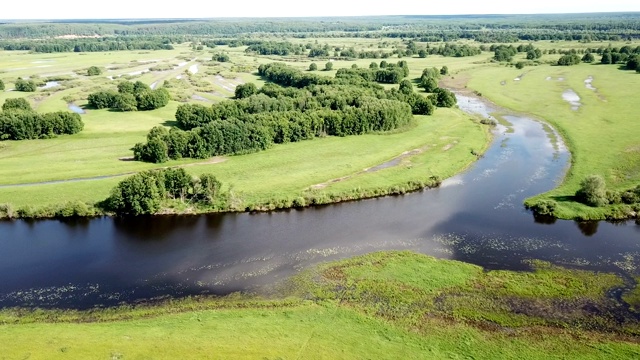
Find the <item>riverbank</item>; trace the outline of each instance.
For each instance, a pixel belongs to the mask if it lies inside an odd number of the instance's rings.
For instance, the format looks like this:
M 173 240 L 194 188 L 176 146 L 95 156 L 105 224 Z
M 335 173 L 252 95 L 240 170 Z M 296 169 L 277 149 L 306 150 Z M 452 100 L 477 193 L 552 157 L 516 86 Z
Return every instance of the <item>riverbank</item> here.
M 346 137 L 327 137 L 314 140 L 275 146 L 263 152 L 230 157 L 224 162 L 200 164 L 196 166 L 182 165 L 178 162 L 169 162 L 163 166 L 183 166 L 190 174 L 212 173 L 220 180 L 229 196 L 228 207 L 216 211 L 265 211 L 318 204 L 323 204 L 405 193 L 435 186 L 441 181 L 462 171 L 474 162 L 490 143 L 490 128 L 457 109 L 438 109 L 433 116 L 416 116 L 416 126 L 399 132 Z M 5 204 L 0 210 L 0 217 L 48 218 L 68 214 L 72 216 L 92 216 L 104 214 L 92 205 L 105 199 L 111 189 L 124 177 L 23 186 L 0 187 L 0 204 Z M 175 203 L 165 209 L 162 213 L 203 213 L 213 210 Z
M 637 314 L 629 309 L 629 304 L 609 295 L 612 289 L 626 286 L 625 280 L 614 274 L 565 269 L 536 261 L 527 262 L 531 272 L 485 271 L 480 267 L 451 260 L 441 260 L 409 252 L 382 252 L 325 264 L 303 272 L 290 281 L 285 282 L 268 296 L 234 294 L 223 298 L 202 297 L 179 300 L 165 300 L 160 303 L 83 311 L 7 309 L 0 311 L 0 338 L 5 356 L 12 358 L 29 354 L 33 358 L 116 356 L 126 358 L 161 353 L 167 357 L 178 357 L 187 353 L 196 358 L 221 352 L 227 358 L 267 357 L 342 358 L 371 358 L 392 356 L 406 358 L 435 358 L 457 356 L 489 359 L 497 356 L 530 359 L 557 357 L 596 359 L 604 357 L 633 358 L 640 354 Z
M 562 182 L 553 190 L 524 200 L 525 205 L 534 209 L 546 204 L 552 204 L 553 209 L 545 214 L 562 219 L 581 220 L 619 220 L 637 218 L 640 209 L 640 205 L 618 204 L 599 207 L 592 207 L 578 202 L 575 196 L 582 180 L 593 173 L 605 178 L 608 190 L 624 192 L 640 184 L 640 158 L 638 154 L 640 131 L 635 125 L 635 116 L 631 110 L 634 106 L 633 99 L 626 93 L 627 89 L 640 87 L 640 78 L 613 66 L 582 64 L 577 66 L 566 67 L 545 65 L 525 68 L 525 71 L 497 65 L 474 69 L 472 73 L 456 74 L 458 86 L 467 86 L 502 107 L 543 119 L 556 129 L 571 152 L 571 166 Z M 580 106 L 573 104 L 566 99 L 567 90 L 579 97 Z

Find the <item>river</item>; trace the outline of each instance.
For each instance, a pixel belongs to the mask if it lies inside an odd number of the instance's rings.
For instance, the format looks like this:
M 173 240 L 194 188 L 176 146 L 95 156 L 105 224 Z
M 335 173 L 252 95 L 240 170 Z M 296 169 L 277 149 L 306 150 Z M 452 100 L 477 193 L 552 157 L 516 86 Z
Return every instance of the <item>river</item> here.
M 89 308 L 96 306 L 109 306 L 170 296 L 177 297 L 195 294 L 225 294 L 236 291 L 257 291 L 318 262 L 342 258 L 379 250 L 413 250 L 443 258 L 461 260 L 494 269 L 528 269 L 521 260 L 535 258 L 565 265 L 620 273 L 627 277 L 638 274 L 640 258 L 640 227 L 633 222 L 618 223 L 596 222 L 583 223 L 537 218 L 523 208 L 522 199 L 552 188 L 562 179 L 569 163 L 569 153 L 558 138 L 547 133 L 541 123 L 524 116 L 512 115 L 505 117 L 513 126 L 497 126 L 493 143 L 482 158 L 463 173 L 444 181 L 441 187 L 412 194 L 272 213 L 236 213 L 193 216 L 169 216 L 126 219 L 112 218 L 0 222 L 0 307 Z M 460 107 L 468 112 L 487 115 L 495 109 L 477 98 L 458 95 Z

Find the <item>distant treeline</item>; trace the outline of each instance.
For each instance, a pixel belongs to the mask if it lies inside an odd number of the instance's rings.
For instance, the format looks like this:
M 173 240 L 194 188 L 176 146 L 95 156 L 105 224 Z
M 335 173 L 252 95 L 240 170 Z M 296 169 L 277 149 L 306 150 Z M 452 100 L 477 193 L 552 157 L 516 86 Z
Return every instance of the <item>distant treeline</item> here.
M 10 40 L 0 41 L 0 47 L 7 51 L 17 50 L 30 51 L 41 53 L 83 52 L 101 52 L 131 50 L 173 50 L 170 40 L 160 38 L 154 39 L 122 38 L 84 38 L 82 39 L 58 39 L 36 40 Z
M 241 85 L 236 90 L 236 99 L 221 102 L 208 107 L 196 104 L 181 104 L 176 111 L 177 128 L 155 127 L 147 136 L 147 142 L 136 144 L 134 148 L 134 159 L 149 162 L 160 162 L 184 157 L 205 158 L 217 155 L 240 154 L 263 150 L 274 144 L 293 142 L 329 135 L 340 136 L 357 135 L 379 131 L 388 131 L 404 127 L 412 123 L 414 114 L 431 115 L 435 107 L 429 98 L 414 92 L 410 81 L 404 79 L 398 88 L 388 90 L 360 75 L 356 70 L 372 71 L 368 69 L 350 69 L 333 78 L 308 73 L 277 63 L 261 65 L 259 72 L 264 78 L 271 81 L 259 90 L 252 84 Z M 395 66 L 402 72 L 406 64 L 401 63 Z M 449 92 L 454 101 L 443 106 L 452 106 L 456 103 L 453 95 Z M 437 91 L 433 96 L 435 102 L 440 99 Z
M 502 15 L 422 16 L 391 16 L 346 18 L 342 17 L 326 18 L 254 19 L 216 19 L 208 21 L 163 20 L 159 21 L 91 21 L 19 23 L 15 22 L 0 24 L 0 39 L 40 39 L 67 35 L 90 36 L 171 36 L 230 37 L 270 33 L 306 38 L 321 37 L 359 37 L 378 38 L 383 36 L 428 41 L 452 41 L 460 39 L 472 39 L 483 43 L 546 40 L 601 41 L 610 41 L 640 37 L 640 13 L 601 13 L 595 14 Z
M 28 101 L 23 98 L 16 98 L 14 99 L 7 99 L 3 105 L 0 114 L 0 140 L 19 140 L 47 138 L 63 134 L 75 134 L 82 130 L 84 125 L 79 114 L 68 112 L 56 112 L 40 114 L 33 111 Z

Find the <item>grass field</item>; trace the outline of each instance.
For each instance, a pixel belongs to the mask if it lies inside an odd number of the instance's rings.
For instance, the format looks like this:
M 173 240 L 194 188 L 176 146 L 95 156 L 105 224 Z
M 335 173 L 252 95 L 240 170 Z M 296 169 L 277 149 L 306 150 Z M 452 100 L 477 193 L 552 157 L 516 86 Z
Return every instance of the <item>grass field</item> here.
M 611 274 L 598 274 L 577 270 L 567 270 L 542 263 L 534 263 L 535 272 L 485 271 L 476 266 L 405 252 L 371 254 L 322 266 L 299 275 L 282 293 L 286 300 L 239 300 L 235 298 L 192 301 L 176 301 L 163 306 L 88 312 L 56 313 L 22 311 L 18 318 L 12 310 L 0 311 L 0 338 L 3 358 L 59 359 L 66 358 L 135 358 L 294 359 L 365 359 L 369 358 L 418 359 L 471 358 L 480 359 L 510 358 L 531 359 L 568 358 L 593 359 L 611 358 L 631 359 L 640 355 L 637 322 L 627 320 L 617 329 L 608 328 L 607 311 L 618 306 L 605 296 L 605 291 L 622 283 L 620 278 Z M 558 318 L 557 307 L 582 302 L 594 303 L 603 313 L 596 315 L 577 309 Z M 530 305 L 530 313 L 516 313 L 512 304 Z
M 401 132 L 340 138 L 330 137 L 286 145 L 277 145 L 266 151 L 254 154 L 228 157 L 214 164 L 209 160 L 184 159 L 159 165 L 125 160 L 132 155 L 131 147 L 136 143 L 144 141 L 148 130 L 157 125 L 170 126 L 174 124 L 174 113 L 180 102 L 172 101 L 167 107 L 153 111 L 125 113 L 89 109 L 82 116 L 86 128 L 79 134 L 43 140 L 5 141 L 0 143 L 0 203 L 12 204 L 13 208 L 50 206 L 72 201 L 95 203 L 107 197 L 110 189 L 127 174 L 153 168 L 168 166 L 184 166 L 191 173 L 213 172 L 233 192 L 235 209 L 263 208 L 276 201 L 296 198 L 311 193 L 318 197 L 356 198 L 383 189 L 406 185 L 410 181 L 422 181 L 434 176 L 446 178 L 462 170 L 476 159 L 470 150 L 481 151 L 488 145 L 488 131 L 457 109 L 439 109 L 433 117 L 416 117 L 417 125 Z M 272 58 L 247 56 L 243 47 L 233 48 L 222 46 L 214 50 L 229 52 L 230 63 L 211 63 L 211 51 L 193 51 L 185 44 L 172 51 L 71 54 L 42 55 L 19 52 L 0 52 L 0 65 L 6 65 L 5 72 L 0 74 L 9 89 L 17 76 L 40 78 L 68 76 L 70 80 L 60 81 L 60 86 L 30 94 L 7 91 L 0 93 L 0 102 L 9 97 L 26 96 L 38 111 L 64 111 L 70 98 L 76 105 L 84 106 L 89 92 L 116 86 L 107 76 L 120 76 L 153 84 L 169 80 L 175 86 L 169 89 L 176 98 L 207 105 L 233 96 L 233 86 L 248 81 L 264 84 L 253 72 L 259 64 L 273 62 Z M 364 170 L 416 149 L 420 152 L 406 158 L 401 165 L 366 174 Z M 425 66 L 441 66 L 442 58 L 436 57 L 428 61 L 424 59 L 411 59 L 412 76 L 418 76 Z M 91 65 L 106 68 L 106 73 L 96 77 L 76 75 Z M 352 66 L 352 61 L 335 62 L 335 69 Z M 305 70 L 311 61 L 289 62 Z M 154 66 L 171 69 L 163 71 L 145 71 Z M 358 65 L 367 66 L 371 60 L 359 60 Z M 199 66 L 196 73 L 189 72 L 190 66 Z M 118 176 L 103 179 L 84 180 L 102 176 Z M 346 179 L 336 183 L 327 183 L 338 178 Z M 320 72 L 329 76 L 335 72 Z M 322 189 L 310 190 L 315 185 Z M 5 186 L 27 184 L 30 186 Z
M 636 98 L 634 90 L 640 88 L 640 76 L 634 72 L 622 70 L 616 65 L 582 64 L 569 67 L 543 65 L 518 69 L 496 65 L 477 68 L 469 72 L 462 72 L 459 76 L 468 78 L 468 87 L 478 91 L 499 105 L 517 111 L 531 114 L 548 122 L 559 130 L 573 154 L 571 167 L 562 185 L 550 192 L 528 200 L 531 204 L 540 199 L 552 199 L 560 203 L 555 215 L 561 218 L 603 219 L 611 214 L 611 207 L 594 208 L 575 202 L 573 197 L 582 180 L 589 175 L 596 174 L 603 176 L 609 189 L 626 190 L 640 184 L 640 127 L 636 126 Z M 572 90 L 580 97 L 580 107 L 576 110 L 562 97 L 563 91 Z M 584 81 L 591 77 L 595 91 L 587 88 Z

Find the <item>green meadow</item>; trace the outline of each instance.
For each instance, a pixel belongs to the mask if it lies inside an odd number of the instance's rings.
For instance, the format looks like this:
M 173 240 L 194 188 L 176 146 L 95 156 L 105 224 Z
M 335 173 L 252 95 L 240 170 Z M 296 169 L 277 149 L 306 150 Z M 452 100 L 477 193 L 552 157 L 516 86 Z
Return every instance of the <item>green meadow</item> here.
M 629 359 L 640 357 L 640 348 L 636 337 L 640 330 L 631 313 L 619 312 L 616 301 L 606 296 L 606 290 L 623 285 L 623 279 L 613 274 L 564 269 L 540 262 L 531 262 L 532 272 L 486 271 L 477 266 L 406 252 L 376 253 L 322 265 L 304 272 L 282 286 L 275 296 L 268 300 L 248 295 L 233 295 L 226 298 L 200 298 L 170 301 L 157 306 L 143 305 L 104 310 L 78 311 L 60 311 L 7 309 L 0 312 L 0 338 L 3 358 L 58 359 L 71 358 L 170 359 L 174 358 L 251 359 L 359 359 L 382 358 L 398 359 L 503 358 L 536 359 L 563 358 L 598 359 L 610 358 Z M 599 311 L 590 313 L 588 305 Z
M 583 64 L 568 67 L 543 65 L 518 69 L 495 64 L 459 74 L 469 80 L 467 87 L 481 93 L 487 98 L 508 109 L 529 114 L 554 126 L 563 137 L 572 155 L 571 166 L 565 179 L 556 189 L 526 201 L 532 204 L 541 199 L 553 199 L 560 205 L 554 214 L 560 218 L 603 219 L 612 213 L 612 207 L 593 208 L 575 201 L 573 197 L 580 186 L 580 182 L 589 175 L 596 174 L 603 176 L 610 190 L 626 190 L 637 186 L 640 181 L 640 129 L 637 125 L 635 89 L 640 89 L 640 76 L 635 72 L 623 70 L 617 65 Z M 580 107 L 575 111 L 569 102 L 563 99 L 563 92 L 573 90 L 580 98 Z M 591 84 L 596 90 L 588 89 L 585 82 L 592 78 Z
M 0 203 L 10 204 L 14 209 L 53 206 L 71 201 L 95 203 L 107 197 L 110 191 L 125 175 L 149 169 L 170 166 L 182 166 L 195 176 L 208 171 L 216 175 L 232 194 L 234 207 L 229 210 L 268 209 L 275 204 L 309 194 L 329 202 L 415 189 L 406 184 L 448 178 L 468 166 L 477 158 L 470 151 L 482 152 L 490 141 L 488 128 L 456 109 L 439 109 L 432 117 L 416 116 L 415 125 L 394 133 L 346 137 L 326 137 L 304 142 L 276 146 L 259 153 L 204 160 L 186 159 L 159 164 L 131 161 L 133 144 L 144 141 L 148 131 L 156 125 L 173 126 L 175 111 L 181 100 L 209 105 L 232 97 L 234 85 L 250 81 L 260 86 L 264 83 L 253 73 L 259 64 L 281 59 L 244 55 L 245 47 L 231 48 L 222 46 L 215 49 L 229 53 L 230 63 L 215 63 L 211 61 L 211 51 L 194 51 L 184 44 L 171 51 L 101 53 L 50 55 L 19 52 L 0 52 L 0 65 L 5 65 L 5 72 L 0 74 L 9 90 L 18 75 L 43 80 L 61 78 L 59 86 L 33 93 L 2 92 L 0 102 L 9 97 L 26 96 L 36 110 L 43 112 L 65 110 L 69 101 L 86 109 L 86 94 L 99 89 L 114 88 L 118 78 L 136 80 L 161 86 L 165 80 L 171 82 L 169 90 L 174 98 L 166 107 L 154 111 L 124 113 L 107 110 L 87 109 L 82 118 L 86 128 L 78 134 L 42 140 L 8 141 L 0 142 Z M 447 59 L 435 57 L 431 59 L 410 59 L 411 77 L 418 77 L 425 66 L 442 66 Z M 400 156 L 407 152 L 413 152 L 398 166 L 374 172 L 364 171 Z M 333 72 L 318 72 L 332 77 L 335 70 L 355 63 L 367 67 L 372 60 L 336 61 Z M 85 77 L 82 71 L 92 65 L 104 68 L 102 76 Z M 308 58 L 283 59 L 305 70 L 311 62 Z M 146 71 L 155 67 L 171 70 Z M 188 70 L 193 66 L 197 66 L 197 72 Z M 463 61 L 455 59 L 462 69 Z

